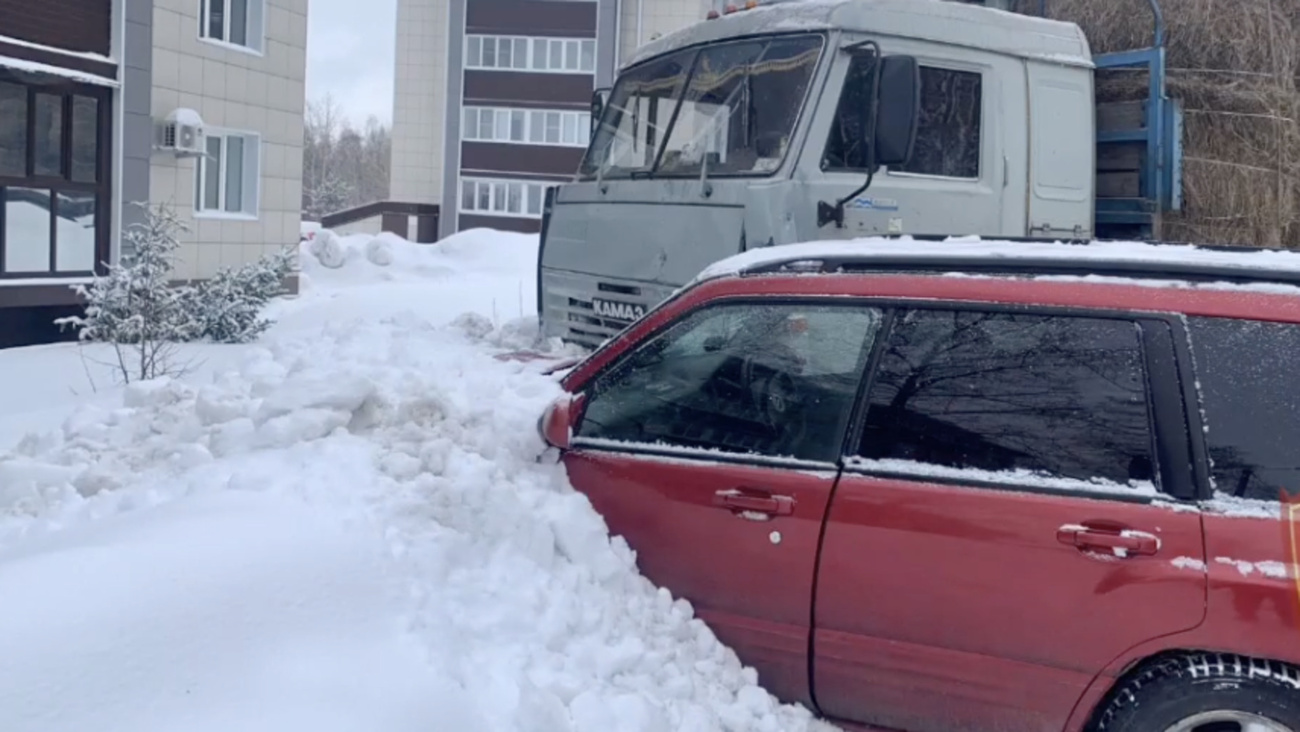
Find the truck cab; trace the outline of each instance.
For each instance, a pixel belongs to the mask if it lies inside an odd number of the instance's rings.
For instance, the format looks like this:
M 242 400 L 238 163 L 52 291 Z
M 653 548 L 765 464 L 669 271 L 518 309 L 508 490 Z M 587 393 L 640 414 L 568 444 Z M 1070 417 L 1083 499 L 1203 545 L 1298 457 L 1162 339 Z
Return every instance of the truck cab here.
M 1007 238 L 1089 239 L 1099 235 L 1151 236 L 1160 212 L 1178 207 L 1168 162 L 1176 146 L 1167 143 L 1171 106 L 1163 94 L 1163 48 L 1114 60 L 1112 65 L 1149 66 L 1154 98 L 1104 115 L 1093 102 L 1094 59 L 1083 31 L 1073 24 L 953 2 L 902 0 L 806 0 L 753 6 L 703 21 L 644 46 L 619 75 L 593 131 L 591 144 L 575 179 L 548 194 L 539 260 L 539 308 L 544 334 L 593 348 L 662 301 L 711 263 L 744 250 L 806 241 L 881 235 L 974 235 Z M 911 153 L 903 163 L 875 167 L 864 108 L 873 94 L 870 67 L 890 58 L 914 60 L 918 79 Z M 1097 129 L 1097 124 L 1128 124 L 1132 129 Z M 883 111 L 898 101 L 880 96 Z

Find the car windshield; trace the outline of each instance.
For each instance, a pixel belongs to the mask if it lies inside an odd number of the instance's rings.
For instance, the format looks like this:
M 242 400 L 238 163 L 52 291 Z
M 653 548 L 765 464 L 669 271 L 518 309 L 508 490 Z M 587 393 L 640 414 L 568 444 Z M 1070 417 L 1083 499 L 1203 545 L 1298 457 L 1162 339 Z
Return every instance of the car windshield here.
M 768 175 L 777 169 L 784 158 L 825 40 L 821 33 L 733 41 L 684 50 L 654 59 L 625 72 L 617 82 L 581 169 L 582 177 L 697 176 L 707 161 L 707 175 Z

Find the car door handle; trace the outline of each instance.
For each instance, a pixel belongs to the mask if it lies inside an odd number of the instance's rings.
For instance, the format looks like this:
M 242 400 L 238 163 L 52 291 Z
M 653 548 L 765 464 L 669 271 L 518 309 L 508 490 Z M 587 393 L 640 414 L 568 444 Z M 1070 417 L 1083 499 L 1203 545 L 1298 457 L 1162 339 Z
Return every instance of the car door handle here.
M 772 516 L 782 516 L 792 514 L 794 506 L 794 498 L 789 496 L 774 495 L 768 492 L 749 489 L 725 489 L 714 492 L 713 505 L 735 511 L 763 513 Z
M 1067 524 L 1058 529 L 1057 538 L 1060 542 L 1080 549 L 1107 550 L 1118 556 L 1124 556 L 1129 554 L 1146 555 L 1155 555 L 1160 550 L 1160 539 L 1154 535 L 1145 532 L 1125 529 L 1107 530 L 1074 524 Z

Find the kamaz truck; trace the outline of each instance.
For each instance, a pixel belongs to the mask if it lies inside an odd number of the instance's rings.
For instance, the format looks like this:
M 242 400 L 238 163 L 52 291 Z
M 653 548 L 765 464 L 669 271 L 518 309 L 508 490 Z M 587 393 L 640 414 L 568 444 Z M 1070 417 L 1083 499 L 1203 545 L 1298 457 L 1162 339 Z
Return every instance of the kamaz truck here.
M 756 5 L 752 0 L 643 46 L 618 75 L 612 89 L 594 94 L 590 145 L 574 181 L 547 191 L 538 270 L 538 304 L 544 335 L 593 348 L 662 301 L 711 263 L 744 250 L 814 240 L 890 235 L 1063 239 L 1159 238 L 1161 216 L 1181 207 L 1181 110 L 1165 93 L 1164 23 L 1157 0 L 1149 0 L 1154 21 L 1152 46 L 1123 53 L 1094 55 L 1078 25 L 946 0 L 785 0 Z M 1145 100 L 1097 105 L 1094 98 L 1095 70 L 1128 68 L 1149 80 Z

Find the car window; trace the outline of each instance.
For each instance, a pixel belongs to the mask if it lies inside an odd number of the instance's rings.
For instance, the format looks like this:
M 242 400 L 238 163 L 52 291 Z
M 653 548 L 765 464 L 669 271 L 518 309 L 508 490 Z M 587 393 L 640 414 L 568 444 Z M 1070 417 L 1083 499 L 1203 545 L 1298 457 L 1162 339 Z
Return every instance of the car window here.
M 575 436 L 581 438 L 834 462 L 841 453 L 843 436 L 865 361 L 881 321 L 879 310 L 848 305 L 730 303 L 708 307 L 689 315 L 636 349 L 594 382 Z
M 979 472 L 984 480 L 1073 488 L 1099 487 L 1154 490 L 1153 446 L 1138 325 L 1127 321 L 1020 313 L 924 310 L 900 313 L 871 388 L 869 408 L 858 456 L 934 476 L 960 471 Z
M 1293 370 L 1300 356 L 1300 325 L 1205 317 L 1190 317 L 1188 322 L 1203 409 L 1207 447 L 1212 464 L 1211 473 L 1216 491 L 1250 499 L 1279 500 L 1285 494 L 1300 495 L 1300 391 L 1295 386 Z

